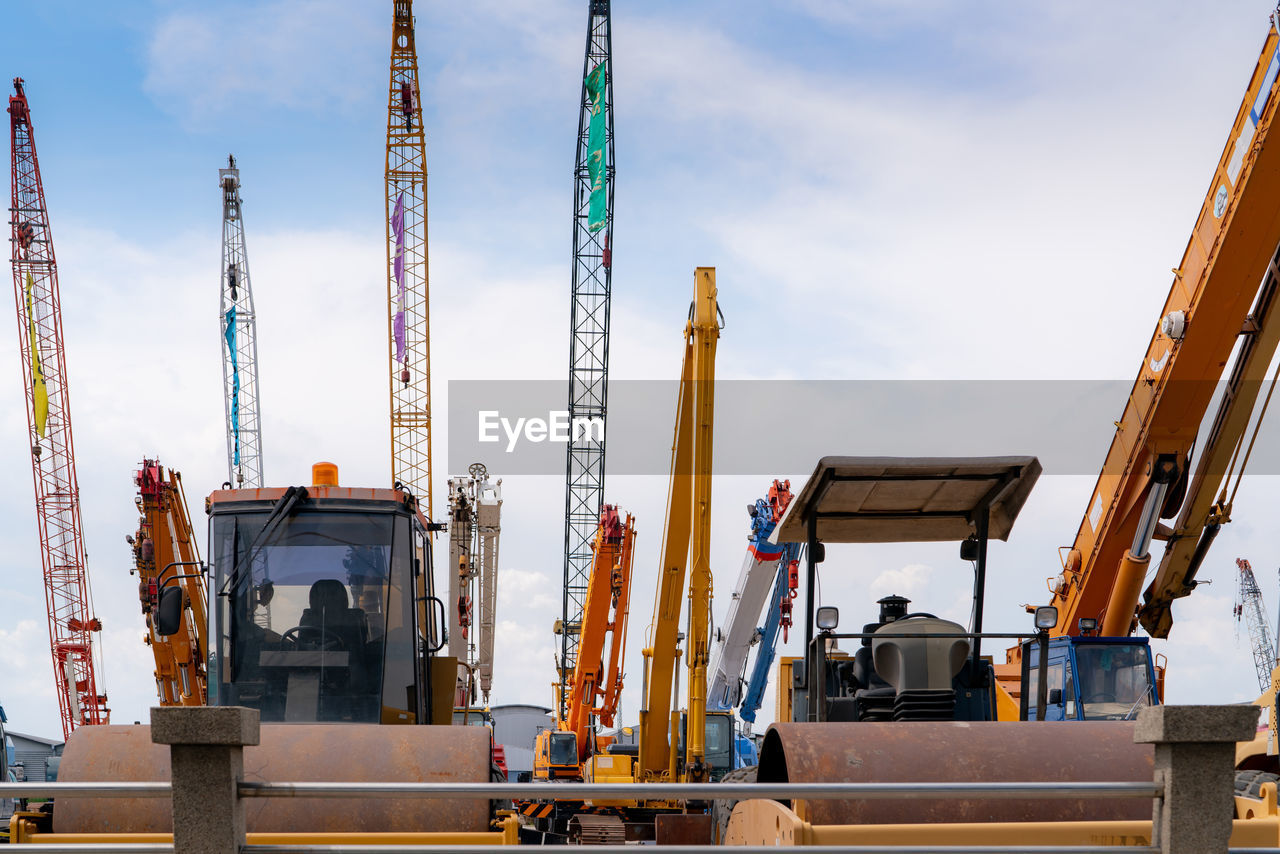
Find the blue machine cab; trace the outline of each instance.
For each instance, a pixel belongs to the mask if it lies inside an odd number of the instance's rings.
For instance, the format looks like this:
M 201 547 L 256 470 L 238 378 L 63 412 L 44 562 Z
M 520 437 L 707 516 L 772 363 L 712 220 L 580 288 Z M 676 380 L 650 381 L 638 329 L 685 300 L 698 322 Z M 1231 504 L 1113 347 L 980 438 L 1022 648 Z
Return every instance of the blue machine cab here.
M 1154 664 L 1147 637 L 1092 637 L 1086 636 L 1057 636 L 1048 640 L 1047 673 L 1048 696 L 1044 721 L 1083 720 L 1133 720 L 1142 706 L 1159 704 Z M 1023 642 L 1023 668 L 1021 706 L 1021 717 L 1026 720 L 1040 720 L 1037 707 L 1040 673 L 1039 640 L 1034 638 Z

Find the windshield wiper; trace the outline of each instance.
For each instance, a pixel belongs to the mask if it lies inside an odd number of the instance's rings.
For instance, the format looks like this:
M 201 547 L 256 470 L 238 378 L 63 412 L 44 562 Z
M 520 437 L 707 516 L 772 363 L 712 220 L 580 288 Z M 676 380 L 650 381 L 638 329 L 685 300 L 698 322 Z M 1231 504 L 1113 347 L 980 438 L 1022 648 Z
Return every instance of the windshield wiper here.
M 1154 685 L 1148 684 L 1147 689 L 1141 694 L 1121 720 L 1128 721 L 1134 719 L 1139 708 L 1144 702 L 1154 698 Z
M 252 559 L 260 549 L 264 546 L 286 518 L 291 514 L 298 503 L 309 496 L 306 487 L 290 486 L 275 503 L 262 529 L 246 550 L 246 556 L 243 562 L 239 559 L 239 552 L 235 547 L 234 534 L 232 543 L 233 557 L 232 568 L 225 582 L 219 590 L 219 596 L 226 595 L 228 590 L 240 580 L 243 566 L 252 566 Z M 236 522 L 238 530 L 238 516 Z

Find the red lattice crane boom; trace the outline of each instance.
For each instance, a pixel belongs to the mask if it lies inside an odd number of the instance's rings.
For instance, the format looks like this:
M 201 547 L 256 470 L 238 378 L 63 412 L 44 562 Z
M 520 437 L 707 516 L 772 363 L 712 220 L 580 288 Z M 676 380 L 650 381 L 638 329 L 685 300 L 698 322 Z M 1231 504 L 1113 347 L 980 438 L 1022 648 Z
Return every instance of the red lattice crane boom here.
M 101 629 L 101 622 L 91 615 L 68 395 L 59 292 L 53 243 L 35 147 L 29 108 L 21 77 L 16 79 L 8 108 L 11 130 L 11 253 L 38 524 L 56 690 L 59 700 L 64 737 L 81 724 L 106 724 L 109 720 L 105 694 L 100 694 L 95 674 L 93 634 Z

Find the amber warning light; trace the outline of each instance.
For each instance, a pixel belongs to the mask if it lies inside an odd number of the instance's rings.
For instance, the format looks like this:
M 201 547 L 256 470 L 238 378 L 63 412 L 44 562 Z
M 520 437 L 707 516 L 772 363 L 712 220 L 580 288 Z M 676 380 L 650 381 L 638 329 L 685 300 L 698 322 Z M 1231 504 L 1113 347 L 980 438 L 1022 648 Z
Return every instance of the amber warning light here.
M 312 466 L 313 474 L 313 487 L 328 486 L 336 487 L 339 485 L 338 472 L 338 468 L 335 464 L 327 462 L 318 462 Z

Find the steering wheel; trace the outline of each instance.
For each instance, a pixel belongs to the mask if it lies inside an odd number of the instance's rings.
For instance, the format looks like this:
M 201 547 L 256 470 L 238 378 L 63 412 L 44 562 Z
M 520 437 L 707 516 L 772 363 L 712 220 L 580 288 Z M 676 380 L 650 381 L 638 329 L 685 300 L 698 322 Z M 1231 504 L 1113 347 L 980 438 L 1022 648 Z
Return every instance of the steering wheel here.
M 1105 702 L 1117 702 L 1116 696 L 1112 693 L 1103 691 L 1099 692 L 1095 692 L 1082 701 L 1086 703 Z
M 281 643 L 291 643 L 296 649 L 305 643 L 309 646 L 315 644 L 314 648 L 324 651 L 331 651 L 346 650 L 346 645 L 341 636 L 326 628 L 315 626 L 296 626 L 287 630 L 282 636 Z M 303 635 L 314 635 L 314 640 L 302 640 Z

